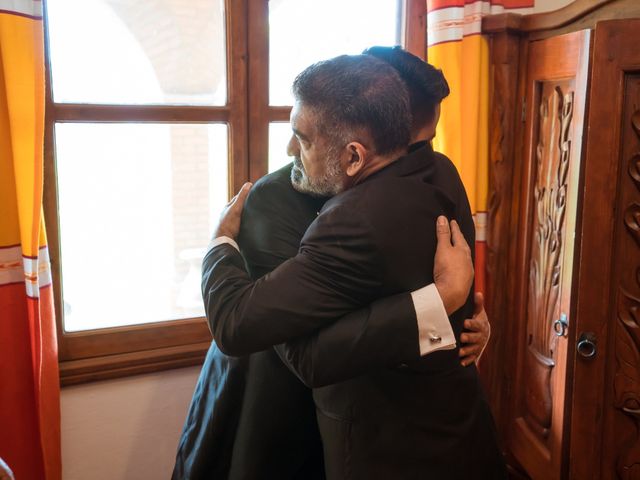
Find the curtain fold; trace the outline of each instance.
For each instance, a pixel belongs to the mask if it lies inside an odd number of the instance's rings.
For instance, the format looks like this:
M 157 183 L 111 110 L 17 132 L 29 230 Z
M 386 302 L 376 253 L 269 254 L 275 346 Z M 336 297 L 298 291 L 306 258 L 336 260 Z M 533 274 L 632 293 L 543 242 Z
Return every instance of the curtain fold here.
M 9 465 L 19 480 L 59 480 L 61 476 L 59 385 L 57 348 L 51 275 L 42 208 L 43 184 L 44 88 L 44 68 L 42 2 L 30 0 L 0 0 L 0 433 L 0 455 Z
M 443 101 L 441 115 L 433 144 L 434 149 L 448 156 L 458 168 L 469 198 L 476 226 L 476 290 L 484 292 L 486 288 L 485 275 L 485 262 L 488 183 L 489 63 L 489 52 L 487 40 L 481 35 L 481 17 L 510 10 L 519 13 L 531 13 L 535 0 L 427 0 L 427 29 L 428 43 L 427 54 L 428 62 L 442 70 L 449 83 L 451 90 L 450 96 Z

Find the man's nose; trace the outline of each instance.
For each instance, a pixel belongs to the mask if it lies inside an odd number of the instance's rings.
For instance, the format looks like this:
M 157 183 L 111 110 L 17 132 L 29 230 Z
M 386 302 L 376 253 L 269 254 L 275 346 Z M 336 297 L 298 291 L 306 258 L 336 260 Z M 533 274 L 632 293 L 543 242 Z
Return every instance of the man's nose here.
M 295 135 L 292 135 L 287 145 L 287 155 L 292 157 L 299 156 L 299 145 Z

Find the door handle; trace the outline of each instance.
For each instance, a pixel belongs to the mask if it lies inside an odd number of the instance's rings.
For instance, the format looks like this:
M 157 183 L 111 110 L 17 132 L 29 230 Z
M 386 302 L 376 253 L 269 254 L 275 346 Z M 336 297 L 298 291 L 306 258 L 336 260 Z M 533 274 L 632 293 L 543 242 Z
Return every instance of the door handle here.
M 563 313 L 559 317 L 553 324 L 553 329 L 555 334 L 559 337 L 566 336 L 568 325 L 567 315 Z
M 579 355 L 586 359 L 590 359 L 596 356 L 597 350 L 597 344 L 596 335 L 592 332 L 582 332 L 579 337 L 576 348 Z

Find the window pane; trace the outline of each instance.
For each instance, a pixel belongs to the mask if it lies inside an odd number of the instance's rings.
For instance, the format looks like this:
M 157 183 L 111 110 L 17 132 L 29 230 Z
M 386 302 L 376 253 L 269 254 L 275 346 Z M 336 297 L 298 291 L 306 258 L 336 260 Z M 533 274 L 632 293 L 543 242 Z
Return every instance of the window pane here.
M 295 76 L 312 63 L 343 54 L 357 54 L 367 47 L 375 45 L 400 45 L 399 32 L 398 0 L 269 0 L 270 61 L 269 66 L 270 105 L 292 105 L 293 101 L 290 88 Z
M 226 57 L 224 23 L 224 0 L 194 0 L 186 3 L 181 0 L 50 0 L 47 3 L 54 98 L 56 102 L 115 104 L 163 104 L 222 105 L 226 103 Z
M 57 124 L 55 129 L 65 330 L 73 331 L 178 319 L 204 315 L 200 287 L 200 266 L 214 222 L 228 199 L 227 125 L 221 124 L 64 124 Z
M 276 122 L 269 124 L 269 151 L 268 166 L 269 172 L 273 172 L 290 163 L 294 160 L 290 157 L 286 153 L 287 146 L 292 134 L 290 123 Z

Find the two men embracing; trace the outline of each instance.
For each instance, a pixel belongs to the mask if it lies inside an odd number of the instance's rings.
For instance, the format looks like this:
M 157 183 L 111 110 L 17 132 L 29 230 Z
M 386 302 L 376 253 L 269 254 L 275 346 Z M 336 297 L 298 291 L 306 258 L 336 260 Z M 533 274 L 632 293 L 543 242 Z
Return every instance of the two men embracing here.
M 368 478 L 506 479 L 492 418 L 473 362 L 460 362 L 458 344 L 467 341 L 480 350 L 486 341 L 480 333 L 465 332 L 465 319 L 475 318 L 469 326 L 481 331 L 471 286 L 473 274 L 469 244 L 474 245 L 474 227 L 464 187 L 453 164 L 430 147 L 441 99 L 429 99 L 429 83 L 421 80 L 431 67 L 400 49 L 375 48 L 362 55 L 337 57 L 308 67 L 293 82 L 295 102 L 291 117 L 293 135 L 287 148 L 294 165 L 242 189 L 224 211 L 203 264 L 203 294 L 207 318 L 219 350 L 229 355 L 252 355 L 243 367 L 241 410 L 230 429 L 236 432 L 232 443 L 209 452 L 213 457 L 226 449 L 231 453 L 218 463 L 222 478 Z M 287 437 L 296 438 L 298 427 L 320 430 L 324 470 L 317 467 L 317 455 L 280 451 L 279 442 L 256 444 L 252 434 L 243 436 L 243 417 L 270 424 L 261 430 L 286 444 Z M 186 469 L 189 454 L 184 433 L 173 478 L 198 478 L 175 473 Z M 289 382 L 297 381 L 291 372 L 313 389 L 313 405 Z M 232 361 L 224 364 L 230 373 L 237 364 Z M 315 407 L 316 425 L 308 422 Z M 291 391 L 278 391 L 279 381 Z

